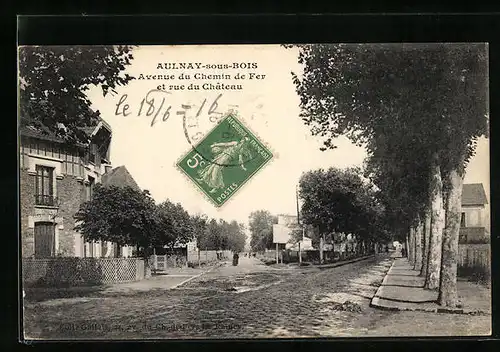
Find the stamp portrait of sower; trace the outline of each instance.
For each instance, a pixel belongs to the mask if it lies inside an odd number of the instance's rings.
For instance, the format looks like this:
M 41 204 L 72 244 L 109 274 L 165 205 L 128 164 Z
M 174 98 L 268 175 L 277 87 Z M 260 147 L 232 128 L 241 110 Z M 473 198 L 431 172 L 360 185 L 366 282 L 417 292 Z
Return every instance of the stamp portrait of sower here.
M 244 164 L 246 160 L 252 159 L 252 155 L 248 148 L 249 137 L 246 136 L 239 141 L 223 142 L 215 143 L 210 146 L 211 151 L 213 154 L 213 161 L 200 171 L 197 181 L 205 184 L 212 188 L 209 192 L 214 194 L 218 189 L 226 187 L 225 186 L 222 169 L 225 167 L 238 166 L 245 171 L 247 170 Z M 235 164 L 235 160 L 237 160 L 237 164 Z

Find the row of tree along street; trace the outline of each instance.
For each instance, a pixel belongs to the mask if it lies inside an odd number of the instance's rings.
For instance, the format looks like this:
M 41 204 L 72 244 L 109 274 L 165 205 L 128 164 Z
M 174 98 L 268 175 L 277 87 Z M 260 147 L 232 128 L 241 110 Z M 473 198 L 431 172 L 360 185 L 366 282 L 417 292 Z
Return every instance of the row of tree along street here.
M 77 224 L 75 229 L 79 231 L 86 241 L 108 241 L 116 243 L 121 246 L 135 246 L 140 254 L 145 257 L 151 254 L 154 247 L 162 247 L 173 248 L 196 239 L 198 248 L 204 250 L 229 250 L 240 253 L 244 249 L 246 238 L 243 225 L 235 221 L 227 222 L 223 220 L 210 219 L 203 215 L 190 215 L 179 203 L 175 204 L 168 200 L 156 205 L 148 191 L 139 191 L 129 187 L 104 186 L 97 184 L 91 200 L 82 204 L 75 217 Z
M 312 225 L 316 228 L 321 243 L 325 242 L 325 236 L 332 236 L 333 243 L 343 241 L 345 236 L 341 234 L 350 234 L 355 236 L 362 253 L 371 252 L 377 244 L 388 242 L 391 237 L 384 218 L 384 208 L 377 199 L 374 187 L 362 177 L 362 170 L 358 168 L 348 168 L 343 170 L 336 168 L 331 168 L 327 170 L 322 169 L 308 172 L 302 175 L 299 184 L 299 195 L 302 200 L 301 217 L 304 224 Z
M 358 198 L 360 207 L 354 207 L 350 218 L 342 226 L 355 226 L 360 231 L 368 231 L 377 222 L 378 204 L 384 208 L 384 224 L 380 224 L 380 234 L 389 231 L 408 242 L 409 259 L 426 279 L 426 288 L 439 290 L 439 304 L 455 307 L 458 303 L 457 284 L 457 261 L 462 185 L 467 162 L 474 155 L 477 139 L 488 134 L 488 100 L 487 47 L 483 44 L 378 44 L 363 45 L 340 44 L 336 45 L 299 45 L 299 61 L 304 67 L 303 76 L 291 75 L 301 100 L 302 118 L 314 134 L 324 138 L 324 149 L 334 148 L 334 138 L 344 134 L 357 144 L 366 146 L 368 153 L 364 174 L 377 188 L 375 205 L 367 208 L 365 213 L 361 212 L 365 198 Z M 332 181 L 322 180 L 330 171 L 308 174 L 303 179 L 305 200 L 313 199 L 307 189 L 315 186 L 308 180 L 317 179 L 324 185 L 337 181 L 336 177 L 328 176 Z M 323 201 L 337 184 L 332 184 L 329 188 L 314 192 L 318 198 L 304 207 L 304 217 L 319 202 Z M 330 214 L 317 214 L 321 209 L 311 211 L 310 222 Z M 342 180 L 339 187 L 346 187 Z
M 390 229 L 387 225 L 385 209 L 379 200 L 377 191 L 373 184 L 363 177 L 363 170 L 359 168 L 349 168 L 345 169 L 331 168 L 327 170 L 321 169 L 307 172 L 302 175 L 299 184 L 299 193 L 302 203 L 299 215 L 300 224 L 291 230 L 290 243 L 295 244 L 303 239 L 303 227 L 307 235 L 312 241 L 313 246 L 320 249 L 319 258 L 321 262 L 323 258 L 323 244 L 327 242 L 334 244 L 348 243 L 346 235 L 350 234 L 356 245 L 353 251 L 360 255 L 373 252 L 377 244 L 386 243 L 391 240 Z M 277 217 L 272 215 L 269 211 L 261 210 L 253 212 L 250 216 L 249 223 L 251 235 L 251 246 L 253 251 L 261 251 L 274 248 L 273 237 L 273 224 L 277 224 Z

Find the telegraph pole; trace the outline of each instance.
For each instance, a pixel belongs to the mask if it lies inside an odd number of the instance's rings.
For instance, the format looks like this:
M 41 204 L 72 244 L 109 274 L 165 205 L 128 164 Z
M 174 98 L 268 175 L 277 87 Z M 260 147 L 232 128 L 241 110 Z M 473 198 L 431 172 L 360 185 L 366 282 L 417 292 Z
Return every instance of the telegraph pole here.
M 298 190 L 298 183 L 296 186 L 296 198 L 297 216 L 297 220 L 299 227 L 301 226 L 300 221 L 299 199 Z M 305 229 L 302 225 L 302 241 L 299 240 L 298 245 L 299 267 L 302 263 L 301 243 L 304 239 L 304 235 Z

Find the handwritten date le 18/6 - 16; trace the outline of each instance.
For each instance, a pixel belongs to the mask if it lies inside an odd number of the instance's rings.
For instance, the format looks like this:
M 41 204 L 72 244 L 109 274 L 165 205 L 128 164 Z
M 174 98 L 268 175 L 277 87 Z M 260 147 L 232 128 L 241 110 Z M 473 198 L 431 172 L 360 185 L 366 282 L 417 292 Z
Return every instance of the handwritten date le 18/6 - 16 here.
M 165 94 L 168 95 L 172 93 L 161 90 L 154 89 L 149 91 L 139 104 L 138 108 L 136 109 L 138 117 L 143 116 L 152 117 L 151 122 L 151 128 L 160 118 L 163 122 L 167 121 L 172 113 L 172 105 L 168 103 Z M 134 113 L 130 111 L 130 105 L 126 103 L 128 96 L 127 94 L 123 94 L 116 105 L 115 115 L 120 116 L 121 115 L 125 117 Z M 218 100 L 223 96 L 220 93 L 211 103 L 208 112 L 209 118 L 211 122 L 216 122 L 223 114 L 217 111 L 218 105 Z M 176 110 L 175 115 L 186 115 L 186 112 L 192 108 L 192 105 L 181 104 L 180 109 Z M 200 115 L 207 104 L 207 100 L 206 97 L 196 113 L 196 118 Z

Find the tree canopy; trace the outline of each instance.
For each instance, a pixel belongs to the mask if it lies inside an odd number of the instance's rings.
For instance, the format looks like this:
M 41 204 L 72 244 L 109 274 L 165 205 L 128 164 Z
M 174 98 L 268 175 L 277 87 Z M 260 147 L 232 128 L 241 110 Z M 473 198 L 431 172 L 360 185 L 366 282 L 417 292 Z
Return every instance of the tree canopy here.
M 473 142 L 468 143 L 470 137 L 476 137 L 487 133 L 487 121 L 483 117 L 488 114 L 486 87 L 488 82 L 487 67 L 487 52 L 485 44 L 370 44 L 300 45 L 299 63 L 304 64 L 304 72 L 301 78 L 293 73 L 293 79 L 301 99 L 302 117 L 311 128 L 313 134 L 325 137 L 325 148 L 334 148 L 333 139 L 341 135 L 348 135 L 354 142 L 373 142 L 367 147 L 375 146 L 373 137 L 381 138 L 385 135 L 391 135 L 396 131 L 410 141 L 415 140 L 427 146 L 427 155 L 448 148 L 453 140 L 465 140 L 464 146 L 470 155 Z M 458 148 L 457 143 L 453 143 L 453 149 Z
M 228 222 L 222 219 L 217 220 L 204 218 L 202 220 L 198 217 L 200 228 L 203 230 L 198 237 L 198 247 L 203 250 L 230 250 L 236 252 L 240 252 L 244 250 L 246 239 L 246 235 L 244 231 L 244 226 L 235 221 Z
M 126 84 L 133 78 L 124 72 L 125 68 L 133 58 L 130 46 L 23 46 L 18 49 L 19 63 L 19 95 L 20 121 L 21 125 L 31 125 L 49 133 L 52 133 L 70 142 L 79 142 L 86 143 L 88 138 L 84 131 L 85 127 L 96 127 L 100 114 L 98 110 L 94 112 L 90 109 L 91 103 L 86 94 L 91 86 L 100 86 L 104 96 L 119 86 Z
M 262 250 L 273 248 L 273 224 L 277 224 L 277 217 L 272 215 L 269 211 L 265 210 L 258 210 L 252 212 L 249 217 L 249 229 L 251 234 L 251 238 L 250 245 L 253 251 L 264 251 Z
M 81 232 L 86 241 L 108 241 L 116 243 L 122 246 L 138 246 L 143 249 L 166 246 L 172 248 L 179 245 L 183 245 L 195 239 L 197 240 L 198 248 L 205 250 L 231 250 L 237 252 L 243 251 L 246 243 L 246 237 L 243 225 L 235 221 L 228 222 L 224 220 L 209 219 L 203 215 L 190 215 L 179 203 L 175 204 L 168 199 L 157 206 L 148 191 L 138 191 L 131 187 L 104 186 L 97 183 L 92 199 L 82 204 L 75 217 L 77 224 L 74 229 Z
M 109 241 L 124 246 L 128 245 L 148 248 L 153 244 L 153 240 L 158 230 L 158 220 L 155 202 L 148 191 L 138 191 L 131 187 L 103 186 L 97 183 L 92 199 L 82 204 L 79 210 L 75 215 L 76 224 L 75 229 L 80 232 L 86 241 Z
M 362 174 L 360 168 L 349 168 L 344 170 L 333 167 L 327 170 L 320 169 L 303 173 L 299 183 L 299 194 L 303 202 L 301 212 L 304 223 L 317 227 L 321 235 L 336 233 L 351 233 L 357 235 L 361 238 L 367 240 L 384 237 L 386 233 L 383 223 L 385 212 L 383 207 L 378 202 L 375 196 L 375 192 L 370 184 L 362 178 Z
M 158 218 L 159 221 L 158 228 L 153 240 L 156 246 L 167 246 L 172 248 L 176 245 L 183 245 L 189 242 L 195 238 L 195 229 L 197 229 L 193 220 L 186 210 L 179 203 L 175 204 L 168 200 L 166 200 L 157 206 Z

